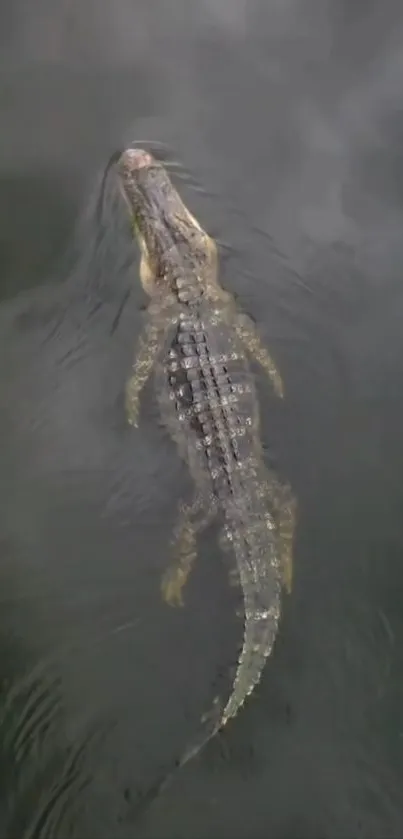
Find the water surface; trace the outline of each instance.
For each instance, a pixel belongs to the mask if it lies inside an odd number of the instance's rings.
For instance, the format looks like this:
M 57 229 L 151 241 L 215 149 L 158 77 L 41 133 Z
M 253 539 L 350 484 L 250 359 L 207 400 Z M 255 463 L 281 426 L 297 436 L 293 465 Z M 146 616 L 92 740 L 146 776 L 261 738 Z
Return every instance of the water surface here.
M 15 0 L 1 9 L 0 272 L 0 533 L 1 539 L 0 680 L 0 834 L 5 837 L 235 837 L 239 839 L 400 836 L 403 830 L 402 763 L 403 406 L 402 157 L 403 10 L 397 4 L 335 0 L 121 0 L 76 4 L 63 0 Z M 126 219 L 110 173 L 101 200 L 101 180 L 111 154 L 132 140 L 145 143 L 166 161 L 187 204 L 220 244 L 222 281 L 254 318 L 283 375 L 287 399 L 279 405 L 259 378 L 266 455 L 294 487 L 299 503 L 294 592 L 286 603 L 279 636 L 259 690 L 236 721 L 187 768 L 139 821 L 135 804 L 189 741 L 220 682 L 228 685 L 243 630 L 214 535 L 205 534 L 183 611 L 170 611 L 160 600 L 159 584 L 178 501 L 191 489 L 187 475 L 162 427 L 149 388 L 137 434 L 124 422 L 123 391 L 145 305 Z

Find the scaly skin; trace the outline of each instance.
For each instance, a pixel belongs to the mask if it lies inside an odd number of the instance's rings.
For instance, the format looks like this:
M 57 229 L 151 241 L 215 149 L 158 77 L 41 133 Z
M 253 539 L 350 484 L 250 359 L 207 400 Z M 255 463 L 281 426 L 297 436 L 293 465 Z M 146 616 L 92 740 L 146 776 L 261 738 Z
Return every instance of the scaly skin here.
M 251 319 L 237 311 L 233 297 L 218 283 L 216 245 L 182 203 L 164 168 L 145 151 L 130 148 L 122 154 L 118 166 L 121 188 L 132 218 L 141 253 L 140 276 L 144 288 L 151 298 L 147 318 L 126 390 L 126 403 L 129 423 L 138 426 L 141 391 L 152 371 L 156 374 L 156 390 L 163 420 L 189 468 L 196 488 L 191 504 L 181 503 L 173 540 L 177 562 L 165 573 L 162 584 L 163 596 L 171 606 L 183 604 L 183 589 L 196 556 L 196 536 L 217 516 L 222 525 L 220 546 L 233 551 L 245 601 L 245 628 L 243 646 L 231 695 L 226 704 L 216 701 L 209 735 L 183 756 L 180 766 L 236 714 L 258 681 L 277 634 L 282 584 L 289 592 L 292 580 L 292 545 L 295 517 L 295 502 L 289 487 L 281 484 L 264 465 L 259 434 L 259 409 L 253 377 L 249 368 L 248 355 L 266 372 L 277 396 L 283 397 L 283 382 Z

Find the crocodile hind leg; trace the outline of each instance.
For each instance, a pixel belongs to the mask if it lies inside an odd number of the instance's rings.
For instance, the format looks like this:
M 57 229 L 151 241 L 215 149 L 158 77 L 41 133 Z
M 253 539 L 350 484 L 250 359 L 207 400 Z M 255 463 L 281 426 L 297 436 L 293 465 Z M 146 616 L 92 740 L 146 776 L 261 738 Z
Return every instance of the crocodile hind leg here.
M 216 507 L 213 501 L 206 502 L 205 496 L 199 494 L 191 505 L 181 503 L 179 509 L 179 515 L 172 540 L 174 552 L 176 556 L 175 562 L 164 573 L 161 584 L 163 598 L 170 606 L 183 606 L 183 597 L 182 592 L 197 555 L 197 549 L 196 542 L 197 534 L 207 527 L 216 514 Z
M 267 493 L 278 529 L 278 537 L 281 569 L 284 588 L 290 594 L 292 588 L 293 574 L 293 543 L 296 519 L 296 500 L 291 490 L 290 486 L 286 483 L 281 483 L 273 473 L 270 473 L 270 477 L 267 482 Z
M 259 363 L 269 377 L 276 395 L 282 398 L 284 395 L 284 389 L 282 379 L 274 361 L 266 348 L 262 342 L 259 334 L 254 323 L 250 317 L 243 313 L 236 313 L 235 318 L 235 328 L 238 336 L 244 346 L 257 363 Z

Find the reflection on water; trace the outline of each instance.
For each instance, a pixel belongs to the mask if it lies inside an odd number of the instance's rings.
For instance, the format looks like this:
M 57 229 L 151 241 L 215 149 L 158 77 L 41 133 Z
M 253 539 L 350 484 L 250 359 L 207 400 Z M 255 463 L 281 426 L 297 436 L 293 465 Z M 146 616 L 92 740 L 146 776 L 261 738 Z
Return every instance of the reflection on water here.
M 57 670 L 43 658 L 39 662 L 35 646 L 38 639 L 23 638 L 21 628 L 30 626 L 34 632 L 35 619 L 31 599 L 20 596 L 13 583 L 11 566 L 6 564 L 12 560 L 10 546 L 2 544 L 2 580 L 0 653 L 1 673 L 0 718 L 0 758 L 2 835 L 31 837 L 63 835 L 73 835 L 77 816 L 83 808 L 82 796 L 90 780 L 90 757 L 101 731 L 91 730 L 91 724 L 86 730 L 77 725 L 75 730 L 68 724 L 62 686 Z
M 13 674 L 14 682 L 8 691 L 3 681 L 3 699 L 1 712 L 3 823 L 7 824 L 9 835 L 33 837 L 62 835 L 71 835 L 82 800 L 82 795 L 90 781 L 89 771 L 85 764 L 91 744 L 88 735 L 81 744 L 78 731 L 70 744 L 62 741 L 65 726 L 60 705 L 60 686 L 55 682 L 49 682 L 43 673 L 36 675 L 34 668 L 25 679 L 20 675 Z
M 403 830 L 402 785 L 402 505 L 403 501 L 402 288 L 401 107 L 403 11 L 398 4 L 249 0 L 182 0 L 72 4 L 62 0 L 17 1 L 1 10 L 0 274 L 2 302 L 0 312 L 0 729 L 0 834 L 6 837 L 261 837 L 398 837 Z M 140 825 L 134 818 L 137 801 L 191 740 L 198 720 L 236 659 L 242 629 L 220 554 L 206 535 L 182 612 L 165 609 L 158 592 L 177 502 L 190 488 L 188 476 L 159 423 L 150 388 L 146 396 L 142 428 L 134 435 L 124 419 L 123 390 L 145 302 L 137 280 L 136 256 L 111 169 L 101 183 L 111 154 L 130 140 L 145 142 L 170 165 L 187 205 L 220 243 L 222 280 L 256 320 L 287 385 L 284 405 L 276 405 L 259 379 L 266 454 L 296 489 L 299 505 L 294 591 L 285 608 L 280 634 L 258 693 L 228 730 L 155 802 Z

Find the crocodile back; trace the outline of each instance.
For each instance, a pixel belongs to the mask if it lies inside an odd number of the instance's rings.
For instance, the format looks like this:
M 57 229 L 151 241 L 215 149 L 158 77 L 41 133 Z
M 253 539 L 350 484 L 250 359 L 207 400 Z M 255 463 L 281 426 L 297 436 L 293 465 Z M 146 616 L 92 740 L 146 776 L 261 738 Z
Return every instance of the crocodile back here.
M 220 311 L 201 301 L 195 305 L 184 307 L 180 314 L 176 331 L 168 351 L 157 366 L 157 393 L 161 407 L 161 416 L 189 466 L 196 485 L 208 483 L 211 491 L 225 508 L 246 478 L 246 472 L 252 456 L 257 456 L 259 415 L 254 378 L 234 328 L 225 322 Z

